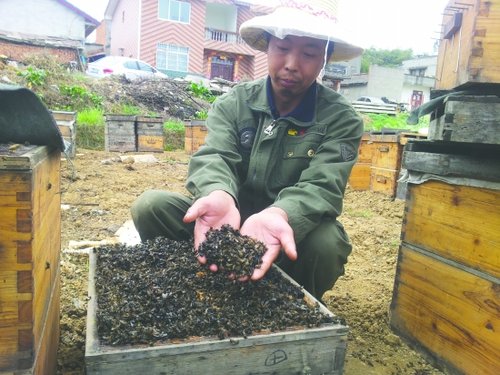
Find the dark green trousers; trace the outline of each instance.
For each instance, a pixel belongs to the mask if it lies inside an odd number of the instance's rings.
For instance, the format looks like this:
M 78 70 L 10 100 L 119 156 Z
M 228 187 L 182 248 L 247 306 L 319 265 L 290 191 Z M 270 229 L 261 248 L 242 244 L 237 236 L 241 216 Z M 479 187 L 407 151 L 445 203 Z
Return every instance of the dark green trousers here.
M 297 261 L 290 261 L 283 252 L 276 264 L 315 297 L 319 300 L 327 290 L 331 289 L 338 278 L 344 274 L 344 266 L 352 249 L 348 237 L 340 223 L 335 220 L 324 220 L 297 245 L 298 257 Z M 142 194 L 133 204 L 131 210 L 133 221 L 142 241 L 150 240 L 158 236 L 163 236 L 177 241 L 189 240 L 193 238 L 194 223 L 186 224 L 181 220 L 192 203 L 192 199 L 181 194 L 157 190 L 150 190 Z

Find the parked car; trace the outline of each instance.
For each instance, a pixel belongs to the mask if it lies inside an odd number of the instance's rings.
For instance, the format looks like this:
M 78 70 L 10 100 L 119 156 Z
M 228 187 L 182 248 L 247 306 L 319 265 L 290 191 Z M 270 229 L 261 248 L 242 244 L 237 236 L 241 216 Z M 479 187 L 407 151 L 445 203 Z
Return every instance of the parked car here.
M 155 68 L 143 61 L 137 59 L 119 56 L 107 56 L 88 64 L 86 72 L 87 75 L 97 78 L 102 78 L 111 75 L 124 75 L 127 79 L 131 80 L 143 78 L 167 78 L 167 75 L 159 71 Z
M 375 97 L 366 96 L 362 96 L 355 100 L 355 102 L 366 102 L 374 104 L 382 104 L 380 105 L 386 104 L 382 99 Z

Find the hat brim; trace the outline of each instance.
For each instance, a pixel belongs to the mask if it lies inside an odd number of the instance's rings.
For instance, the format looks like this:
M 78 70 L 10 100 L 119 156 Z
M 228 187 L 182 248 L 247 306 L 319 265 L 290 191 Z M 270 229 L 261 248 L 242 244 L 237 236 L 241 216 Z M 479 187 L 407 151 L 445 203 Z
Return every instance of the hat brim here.
M 349 60 L 361 55 L 363 53 L 363 49 L 347 41 L 345 33 L 335 22 L 298 11 L 294 9 L 282 8 L 277 8 L 273 13 L 266 15 L 256 17 L 245 22 L 240 27 L 240 34 L 243 40 L 253 48 L 263 52 L 267 52 L 268 42 L 267 34 L 283 39 L 288 35 L 314 38 L 334 42 L 334 52 L 328 61 L 344 61 Z

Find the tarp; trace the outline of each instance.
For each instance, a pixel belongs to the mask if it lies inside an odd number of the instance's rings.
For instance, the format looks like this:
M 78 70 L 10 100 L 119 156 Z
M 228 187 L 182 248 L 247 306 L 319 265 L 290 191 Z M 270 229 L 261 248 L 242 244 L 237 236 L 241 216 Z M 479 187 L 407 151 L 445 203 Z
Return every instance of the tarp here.
M 51 146 L 56 148 L 63 152 L 65 151 L 65 144 L 63 138 L 55 120 L 49 111 L 34 92 L 24 87 L 12 85 L 0 84 L 0 143 L 13 143 Z

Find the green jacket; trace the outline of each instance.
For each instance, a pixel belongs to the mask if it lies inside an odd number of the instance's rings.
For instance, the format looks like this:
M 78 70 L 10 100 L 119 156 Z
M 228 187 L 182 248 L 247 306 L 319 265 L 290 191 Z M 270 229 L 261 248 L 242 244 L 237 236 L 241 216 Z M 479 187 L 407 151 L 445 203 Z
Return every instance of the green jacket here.
M 290 117 L 273 120 L 266 93 L 266 79 L 236 85 L 229 93 L 218 98 L 210 110 L 206 123 L 208 132 L 204 145 L 191 157 L 186 188 L 197 198 L 204 196 L 215 190 L 224 190 L 234 197 L 239 207 L 243 220 L 250 215 L 270 206 L 280 207 L 287 213 L 290 225 L 294 231 L 296 243 L 300 241 L 325 218 L 336 218 L 341 214 L 343 196 L 350 172 L 357 158 L 358 149 L 363 130 L 363 121 L 343 96 L 319 84 L 317 91 L 316 112 L 312 122 L 304 123 Z

